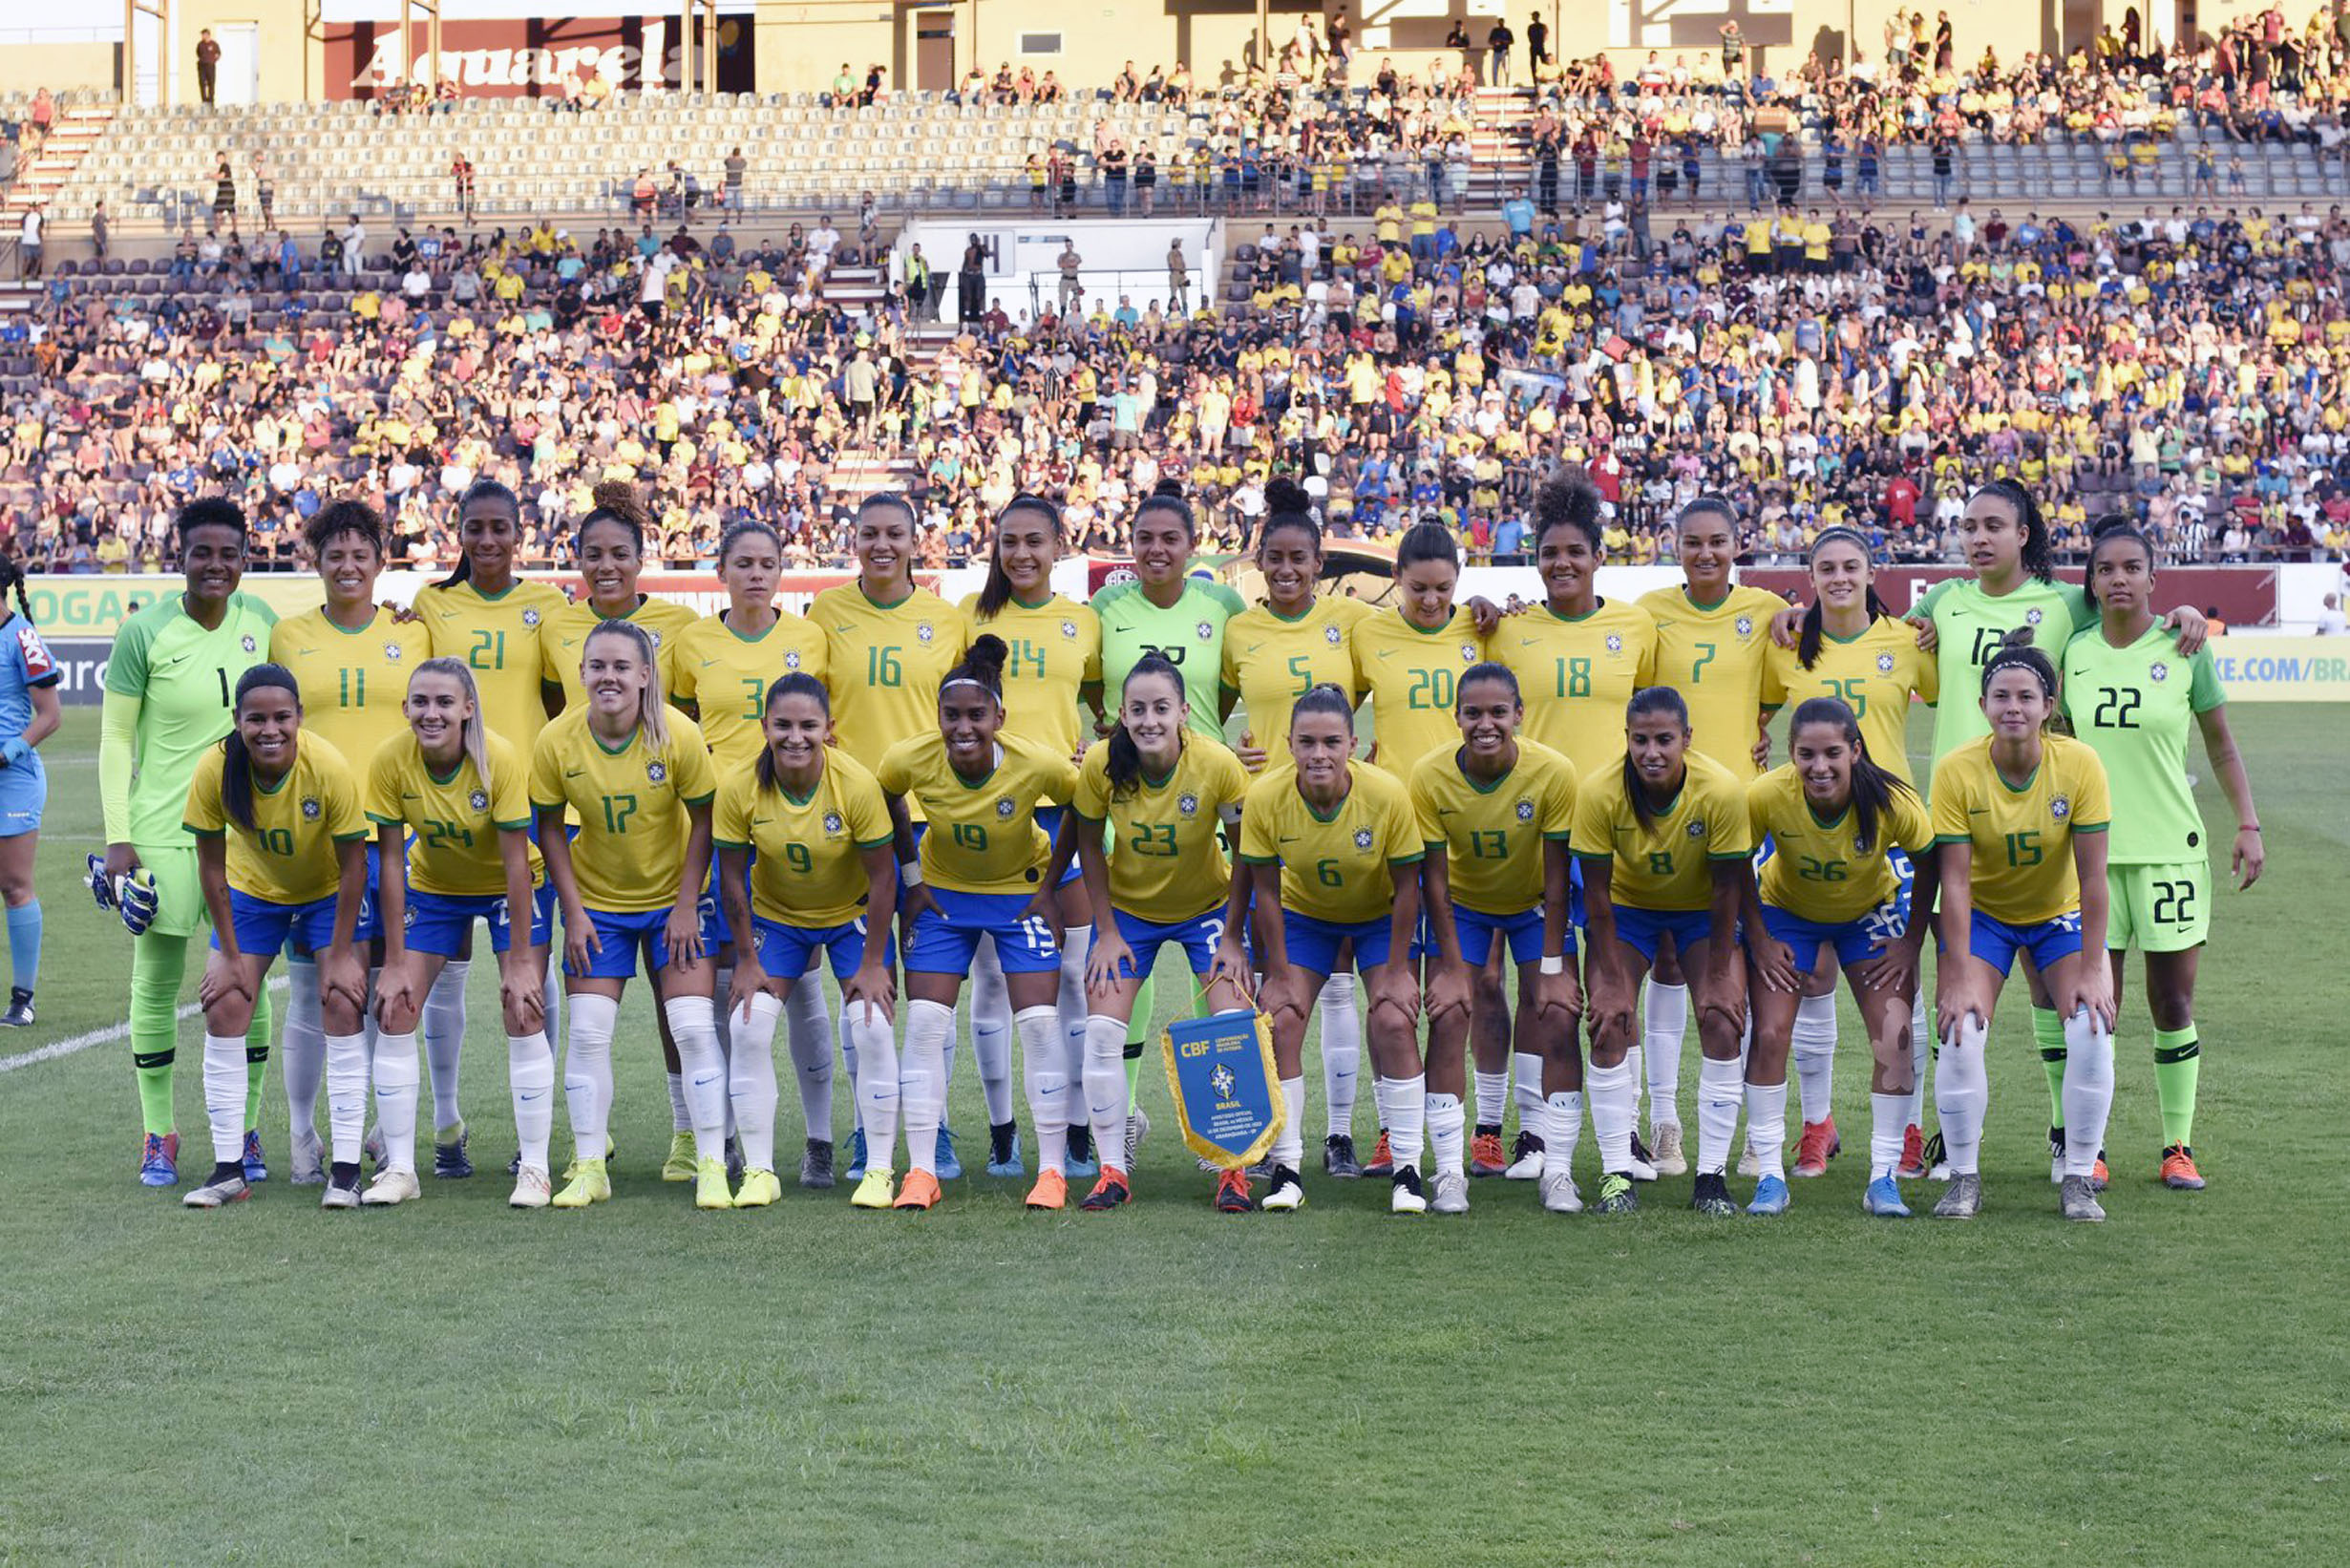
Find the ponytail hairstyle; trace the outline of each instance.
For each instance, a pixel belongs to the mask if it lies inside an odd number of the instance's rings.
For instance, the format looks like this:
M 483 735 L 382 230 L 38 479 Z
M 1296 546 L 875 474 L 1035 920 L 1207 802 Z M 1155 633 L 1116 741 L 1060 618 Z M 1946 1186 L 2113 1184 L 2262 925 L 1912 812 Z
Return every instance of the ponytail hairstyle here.
M 640 695 L 639 723 L 650 747 L 657 750 L 667 747 L 669 734 L 665 716 L 667 705 L 655 647 L 647 631 L 631 621 L 616 618 L 600 620 L 582 642 L 582 662 L 588 647 L 600 638 L 620 637 L 631 642 L 647 670 L 647 681 Z
M 769 522 L 750 517 L 731 523 L 722 533 L 716 556 L 718 566 L 722 569 L 734 545 L 746 537 L 754 535 L 767 538 L 775 546 L 779 560 L 782 555 L 782 542 L 777 532 Z
M 2102 516 L 2091 530 L 2091 545 L 2084 577 L 2084 588 L 2092 605 L 2099 605 L 2094 585 L 2094 574 L 2098 560 L 2112 542 L 2133 543 L 2144 552 L 2149 575 L 2158 563 L 2152 542 L 2136 527 L 2134 519 L 2126 514 L 2115 513 Z
M 762 719 L 783 696 L 803 695 L 813 698 L 829 720 L 831 713 L 829 694 L 823 683 L 803 671 L 793 671 L 780 676 L 768 687 L 761 707 Z M 754 766 L 757 788 L 763 791 L 779 792 L 781 788 L 772 749 L 763 739 Z
M 1174 478 L 1162 478 L 1135 510 L 1133 520 L 1137 524 L 1144 516 L 1155 510 L 1170 513 L 1179 520 L 1189 537 L 1196 543 L 1198 529 L 1193 509 L 1184 495 L 1180 481 Z
M 1602 498 L 1582 469 L 1562 465 L 1553 468 L 1537 485 L 1535 497 L 1535 546 L 1537 553 L 1545 537 L 1555 528 L 1571 528 L 1583 535 L 1596 556 L 1603 547 L 1599 521 Z
M 384 523 L 380 514 L 367 502 L 347 497 L 328 504 L 304 526 L 302 533 L 316 569 L 327 544 L 346 535 L 357 536 L 373 548 L 380 563 L 385 554 Z
M 575 559 L 582 546 L 588 530 L 601 522 L 609 521 L 623 528 L 629 535 L 640 557 L 644 554 L 648 518 L 634 487 L 625 481 L 607 480 L 595 484 L 592 493 L 594 506 L 578 527 L 574 540 Z
M 2002 477 L 1988 480 L 1975 492 L 1977 498 L 1989 495 L 2005 502 L 2016 513 L 2022 535 L 2022 563 L 2029 576 L 2044 583 L 2054 583 L 2054 571 L 2050 530 L 2035 499 L 2025 488 L 2016 480 Z
M 455 682 L 475 712 L 461 726 L 461 745 L 464 755 L 471 760 L 485 791 L 493 790 L 491 761 L 486 741 L 487 731 L 481 710 L 477 685 L 471 669 L 464 661 L 452 657 L 436 657 L 421 662 L 411 674 L 411 688 L 417 677 L 428 674 L 449 677 Z
M 1797 646 L 1799 664 L 1808 670 L 1813 667 L 1819 653 L 1824 633 L 1822 605 L 1815 589 L 1813 599 L 1802 619 Z M 1872 549 L 1865 537 L 1852 528 L 1837 525 L 1824 530 L 1814 539 L 1807 552 L 1807 566 L 1814 562 L 1822 549 L 1833 542 L 1850 542 L 1859 548 L 1867 564 L 1873 569 L 1876 562 Z M 1873 583 L 1865 589 L 1865 607 L 1872 621 L 1892 616 L 1892 612 L 1876 592 Z
M 857 506 L 856 515 L 861 518 L 864 513 L 878 509 L 894 509 L 902 514 L 910 530 L 919 529 L 920 520 L 915 509 L 909 500 L 899 492 L 878 491 L 867 495 Z
M 1293 729 L 1297 717 L 1309 713 L 1327 713 L 1342 717 L 1350 736 L 1355 732 L 1354 704 L 1343 689 L 1334 683 L 1325 682 L 1315 685 L 1296 700 L 1291 716 Z
M 32 621 L 31 610 L 24 565 L 21 561 L 13 558 L 0 558 L 0 610 L 4 610 L 6 598 L 11 591 L 15 595 L 20 611 L 29 625 Z
M 1664 686 L 1654 686 L 1638 689 L 1627 704 L 1626 715 L 1627 729 L 1633 720 L 1644 714 L 1662 713 L 1677 719 L 1684 732 L 1689 730 L 1689 715 L 1685 701 L 1676 689 Z M 1632 763 L 1628 750 L 1620 765 L 1625 793 L 1634 814 L 1644 831 L 1654 828 L 1654 816 L 1645 793 L 1646 785 Z
M 225 816 L 250 833 L 257 827 L 253 812 L 254 788 L 249 754 L 241 731 L 234 724 L 222 743 L 225 759 L 222 784 L 222 800 Z M 293 694 L 299 711 L 301 694 L 294 675 L 281 664 L 265 663 L 249 667 L 236 683 L 232 713 L 241 710 L 249 692 L 262 689 L 282 689 Z
M 983 634 L 973 640 L 963 659 L 949 670 L 940 683 L 939 693 L 942 701 L 947 689 L 958 684 L 968 683 L 978 685 L 992 695 L 1000 708 L 1003 704 L 1003 673 L 1009 650 L 1004 640 L 992 634 Z
M 997 515 L 994 536 L 990 543 L 985 580 L 975 603 L 980 619 L 993 619 L 1011 602 L 1014 588 L 1001 562 L 1003 524 L 1016 513 L 1030 512 L 1046 519 L 1057 551 L 1067 540 L 1060 509 L 1048 500 L 1025 492 L 1012 498 Z
M 1173 683 L 1179 703 L 1186 699 L 1186 689 L 1180 669 L 1162 654 L 1154 649 L 1142 655 L 1131 668 L 1121 688 L 1121 715 L 1107 742 L 1107 770 L 1112 800 L 1127 798 L 1138 790 L 1142 776 L 1142 762 L 1139 747 L 1127 729 L 1122 713 L 1124 695 L 1140 677 L 1160 677 Z M 1182 737 L 1178 728 L 1178 745 Z
M 1457 570 L 1460 564 L 1459 549 L 1452 532 L 1437 522 L 1421 522 L 1407 530 L 1398 544 L 1394 565 L 1397 575 L 1409 566 L 1429 562 L 1441 562 L 1451 565 Z
M 476 479 L 461 493 L 457 506 L 459 540 L 456 564 L 448 576 L 434 585 L 446 588 L 471 581 L 470 554 L 462 546 L 461 522 L 465 512 L 478 500 L 501 502 L 508 510 L 519 537 L 520 529 L 520 505 L 516 494 L 501 482 L 485 477 Z
M 1710 513 L 1720 516 L 1729 526 L 1734 537 L 1742 531 L 1743 525 L 1735 507 L 1727 498 L 1716 493 L 1708 492 L 1700 494 L 1681 508 L 1675 519 L 1676 533 L 1695 515 Z
M 1322 554 L 1323 535 L 1321 525 L 1314 514 L 1312 497 L 1294 479 L 1281 477 L 1269 480 L 1263 489 L 1268 513 L 1259 531 L 1255 548 L 1261 554 L 1275 530 L 1282 528 L 1296 528 L 1309 534 L 1316 556 Z
M 2053 663 L 2032 641 L 2033 628 L 2026 626 L 2009 632 L 2000 647 L 1986 664 L 1981 674 L 1980 696 L 1986 696 L 1993 678 L 2001 668 L 2020 667 L 2029 670 L 2038 679 L 2048 698 L 2054 702 L 2059 689 L 2059 678 Z
M 1861 855 L 1871 854 L 1878 841 L 1877 831 L 1896 792 L 1915 795 L 1912 786 L 1870 758 L 1855 714 L 1846 703 L 1835 697 L 1814 697 L 1802 702 L 1794 711 L 1789 732 L 1790 749 L 1794 734 L 1809 724 L 1826 724 L 1837 728 L 1853 753 L 1851 771 L 1851 794 L 1857 823 L 1854 850 Z

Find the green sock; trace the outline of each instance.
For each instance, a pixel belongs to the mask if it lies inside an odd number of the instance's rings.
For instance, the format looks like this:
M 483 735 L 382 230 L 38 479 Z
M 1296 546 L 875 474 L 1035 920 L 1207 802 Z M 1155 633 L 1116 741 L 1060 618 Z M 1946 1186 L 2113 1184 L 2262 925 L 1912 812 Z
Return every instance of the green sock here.
M 2183 1030 L 2155 1030 L 2154 1060 L 2157 1094 L 2165 1145 L 2191 1145 L 2199 1079 L 2200 1052 L 2198 1030 L 2191 1024 Z
M 1155 1018 L 1155 975 L 1145 978 L 1135 996 L 1124 1055 L 1124 1064 L 1129 1095 L 1129 1115 L 1136 1110 L 1142 1056 Z
M 2056 1129 L 2064 1128 L 2063 1089 L 2068 1053 L 2064 1039 L 2062 1016 L 2055 1009 L 2033 1006 L 2032 1011 L 2033 1029 L 2047 1080 L 2051 1106 L 2050 1126 Z
M 258 1131 L 262 1108 L 273 1018 L 273 1010 L 265 983 L 256 1000 L 246 1037 L 246 1052 L 248 1075 L 246 1132 Z
M 186 938 L 149 932 L 134 940 L 129 1006 L 130 1039 L 146 1134 L 166 1135 L 175 1131 L 174 1097 L 174 1067 L 177 1038 L 177 1003 L 184 964 Z

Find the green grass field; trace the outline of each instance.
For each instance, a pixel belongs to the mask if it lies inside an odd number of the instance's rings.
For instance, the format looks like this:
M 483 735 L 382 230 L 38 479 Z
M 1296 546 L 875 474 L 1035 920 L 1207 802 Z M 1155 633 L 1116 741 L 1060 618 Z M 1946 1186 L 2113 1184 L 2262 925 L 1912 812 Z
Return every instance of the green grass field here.
M 582 1215 L 507 1211 L 504 1051 L 476 1049 L 465 1090 L 483 1174 L 392 1213 L 321 1214 L 313 1192 L 272 1181 L 252 1203 L 206 1216 L 136 1184 L 137 1103 L 122 1040 L 0 1073 L 0 1562 L 422 1562 L 618 1561 L 1972 1563 L 2350 1561 L 2349 1204 L 2340 1171 L 2345 709 L 2237 708 L 2274 857 L 2257 890 L 2221 898 L 2204 975 L 2203 1195 L 2158 1189 L 2149 1028 L 2134 993 L 2125 1014 L 2107 1226 L 2063 1226 L 2044 1173 L 2045 1093 L 2016 987 L 1997 1032 L 1985 1218 L 1971 1226 L 1865 1221 L 1866 1061 L 1848 1012 L 1837 1090 L 1850 1150 L 1782 1221 L 1703 1222 L 1686 1210 L 1688 1177 L 1658 1183 L 1629 1220 L 1545 1217 L 1529 1184 L 1476 1182 L 1466 1219 L 1392 1219 L 1382 1184 L 1308 1179 L 1312 1206 L 1297 1217 L 1219 1217 L 1174 1135 L 1155 1054 L 1143 1081 L 1158 1124 L 1126 1213 L 1031 1217 L 1019 1183 L 964 1179 L 929 1217 L 853 1212 L 844 1188 L 752 1214 L 703 1216 L 655 1174 L 668 1121 L 642 988 L 624 1012 L 615 1202 Z M 42 886 L 49 916 L 40 1028 L 0 1041 L 3 1057 L 122 1023 L 130 945 L 78 885 L 96 830 L 94 710 L 74 710 L 54 741 Z M 180 1111 L 193 1166 L 203 1163 L 197 1021 L 183 1024 Z M 953 1118 L 969 1134 L 984 1123 L 966 1055 Z M 473 1020 L 496 1030 L 494 972 L 476 966 Z M 265 1136 L 282 1161 L 284 1109 L 274 1071 Z M 2224 802 L 2206 786 L 2216 843 L 2229 842 Z M 788 1083 L 778 1143 L 796 1136 Z

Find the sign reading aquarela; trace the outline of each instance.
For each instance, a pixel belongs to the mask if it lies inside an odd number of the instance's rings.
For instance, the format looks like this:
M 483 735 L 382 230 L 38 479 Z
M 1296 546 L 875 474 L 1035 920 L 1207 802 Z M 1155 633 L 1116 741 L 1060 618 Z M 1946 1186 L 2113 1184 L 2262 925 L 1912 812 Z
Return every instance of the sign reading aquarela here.
M 443 26 L 439 74 L 469 95 L 562 99 L 580 89 L 593 75 L 617 93 L 678 89 L 685 77 L 685 35 L 676 13 L 651 15 L 448 20 Z M 397 22 L 357 20 L 327 23 L 323 29 L 328 95 L 371 99 L 406 83 L 431 79 L 427 29 L 414 25 L 404 51 Z M 717 91 L 749 92 L 755 88 L 752 50 L 754 32 L 745 19 L 729 16 L 720 20 Z

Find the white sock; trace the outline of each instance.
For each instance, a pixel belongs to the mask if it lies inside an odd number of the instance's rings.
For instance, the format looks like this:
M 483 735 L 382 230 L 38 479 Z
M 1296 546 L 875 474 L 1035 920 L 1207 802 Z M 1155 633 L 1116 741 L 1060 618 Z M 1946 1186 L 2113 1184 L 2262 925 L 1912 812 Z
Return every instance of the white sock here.
M 203 1077 L 205 1107 L 216 1162 L 233 1163 L 242 1159 L 248 1084 L 244 1036 L 218 1037 L 207 1031 L 204 1042 Z
M 1540 1125 L 1545 1146 L 1545 1172 L 1571 1169 L 1578 1142 L 1584 1109 L 1583 1091 L 1561 1091 L 1547 1096 Z
M 844 1005 L 843 1024 L 854 1041 L 863 1070 L 852 1080 L 852 1095 L 866 1140 L 867 1170 L 894 1171 L 900 1102 L 900 1069 L 891 1022 L 876 1010 Z
M 1645 1052 L 1641 1045 L 1635 1043 L 1628 1047 L 1625 1063 L 1630 1071 L 1634 1088 L 1634 1126 L 1637 1130 L 1639 1101 L 1644 1090 L 1646 1081 L 1644 1071 Z
M 1937 1107 L 1947 1158 L 1953 1174 L 1967 1175 L 1979 1173 L 1980 1142 L 1987 1112 L 1988 1090 L 1984 1027 L 1970 1014 L 1960 1022 L 1941 1049 L 1936 1071 Z
M 1024 1007 L 1012 1020 L 1020 1040 L 1024 1087 L 1038 1143 L 1039 1174 L 1048 1171 L 1066 1173 L 1069 1080 L 1065 1070 L 1065 1048 L 1057 1006 Z
M 970 1026 L 973 1053 L 978 1067 L 988 1121 L 992 1128 L 1014 1120 L 1011 1058 L 1014 1022 L 1008 994 L 993 938 L 981 942 L 975 958 L 970 989 Z
M 2061 1093 L 2066 1131 L 2065 1176 L 2091 1176 L 2106 1135 L 2114 1088 L 2114 1052 L 2112 1039 L 2095 1016 L 2084 1007 L 2065 1020 L 2064 1027 L 2068 1054 Z
M 1637 1112 L 1636 1082 L 1629 1061 L 1606 1068 L 1594 1063 L 1586 1067 L 1586 1098 L 1604 1173 L 1628 1175 L 1631 1169 L 1631 1143 Z M 1546 1167 L 1556 1155 L 1546 1150 Z
M 1063 1120 L 1066 1128 L 1091 1128 L 1083 1085 L 1086 1042 L 1090 1012 L 1084 985 L 1085 967 L 1094 930 L 1090 924 L 1068 927 L 1061 947 L 1060 985 L 1056 1003 L 1061 1050 L 1061 1070 L 1066 1086 Z M 1103 1158 L 1098 1146 L 1091 1151 L 1096 1163 Z
M 563 1037 L 564 996 L 560 970 L 560 952 L 550 964 L 542 985 L 542 1031 L 550 1043 Z
M 1512 1059 L 1512 1069 L 1514 1081 L 1514 1097 L 1518 1112 L 1520 1131 L 1541 1136 L 1540 1128 L 1547 1099 L 1542 1089 L 1543 1056 L 1535 1053 L 1514 1052 Z M 1483 1107 L 1480 1101 L 1479 1115 L 1483 1120 Z
M 547 1171 L 553 1118 L 554 1061 L 549 1035 L 543 1030 L 527 1035 L 509 1035 L 509 1082 L 522 1165 Z
M 1905 1098 L 1908 1107 L 1904 1128 L 1922 1125 L 1934 1035 L 1929 1025 L 1924 988 L 1921 983 L 1918 994 L 1914 1000 L 1911 1028 L 1911 1049 L 1913 1070 L 1913 1089 Z
M 1651 1128 L 1679 1124 L 1678 1092 L 1679 1072 L 1688 1014 L 1689 992 L 1686 985 L 1663 985 L 1652 979 L 1646 985 L 1643 1033 Z
M 1747 1143 L 1761 1164 L 1759 1176 L 1785 1178 L 1784 1155 L 1788 1086 L 1784 1080 L 1776 1085 L 1746 1084 L 1745 1096 L 1748 1127 Z
M 734 1049 L 728 1066 L 728 1092 L 747 1171 L 773 1171 L 774 1130 L 778 1093 L 773 1050 L 774 1031 L 785 1006 L 762 990 L 749 998 L 743 1010 L 731 1013 L 730 1025 Z M 818 1039 L 828 1067 L 832 1053 L 828 1035 Z
M 1328 1135 L 1351 1135 L 1353 1113 L 1359 1091 L 1363 1040 L 1362 1020 L 1355 979 L 1351 974 L 1333 974 L 1327 978 L 1314 1005 L 1321 1022 L 1321 1046 L 1325 1095 L 1326 1128 Z
M 316 1139 L 316 1108 L 325 1067 L 325 1040 L 321 1020 L 320 985 L 315 962 L 295 957 L 288 963 L 289 997 L 282 1018 L 280 1051 L 288 1113 L 289 1133 L 297 1143 Z
M 387 1169 L 415 1172 L 416 1118 L 419 1084 L 418 1042 L 415 1032 L 380 1034 L 372 1070 L 379 1126 L 385 1145 Z
M 1832 1112 L 1833 1062 L 1837 1042 L 1836 998 L 1831 993 L 1800 998 L 1791 1031 L 1791 1062 L 1796 1075 L 1801 1117 L 1808 1125 L 1829 1120 Z
M 726 1082 L 730 1086 L 732 1048 L 730 1026 L 724 1000 L 730 995 L 732 969 L 731 964 L 714 968 L 712 997 L 714 1028 L 722 1067 L 727 1074 Z M 723 1133 L 723 1139 L 730 1142 L 737 1135 L 730 1088 L 725 1096 L 726 1104 Z M 830 1051 L 828 1040 L 825 1055 L 829 1075 Z
M 327 1036 L 327 1124 L 328 1158 L 345 1166 L 358 1163 L 361 1145 L 366 1141 L 368 1126 L 368 1040 L 365 1034 L 330 1034 Z M 401 1168 L 412 1171 L 416 1168 L 415 1114 L 413 1108 L 409 1115 L 408 1164 Z M 414 1069 L 410 1070 L 409 1105 L 415 1106 Z M 392 1165 L 391 1150 L 385 1149 L 385 1165 Z
M 1466 1109 L 1458 1095 L 1429 1092 L 1426 1095 L 1425 1112 L 1428 1138 L 1432 1148 L 1434 1172 L 1465 1176 L 1465 1126 Z
M 1390 1133 L 1390 1151 L 1397 1168 L 1418 1171 L 1425 1147 L 1426 1080 L 1424 1071 L 1408 1078 L 1387 1080 L 1387 1122 Z
M 1302 1167 L 1303 1147 L 1302 1129 L 1305 1104 L 1304 1078 L 1300 1076 L 1281 1079 L 1281 1086 L 1286 1107 L 1286 1120 L 1282 1131 L 1277 1137 L 1272 1153 L 1274 1163 L 1296 1169 Z
M 467 1025 L 466 989 L 471 961 L 454 958 L 445 963 L 426 999 L 421 1015 L 421 1032 L 430 1070 L 435 1130 L 454 1129 L 460 1121 L 459 1100 L 460 1052 Z
M 669 998 L 663 1008 L 679 1051 L 684 1090 L 698 1159 L 724 1158 L 728 1071 L 717 1043 L 713 999 L 690 995 Z
M 688 1100 L 683 1070 L 665 1074 L 672 1111 L 672 1133 L 685 1133 L 692 1131 L 692 1119 Z M 680 1051 L 681 1070 L 684 1061 L 682 1048 Z
M 916 999 L 907 1004 L 907 1025 L 900 1074 L 900 1100 L 910 1170 L 935 1174 L 936 1150 L 946 1085 L 944 1053 L 955 1024 L 952 1006 Z M 869 1170 L 874 1152 L 868 1147 Z
M 602 1161 L 605 1156 L 613 1079 L 611 1046 L 617 1016 L 619 999 L 582 993 L 569 998 L 563 1085 L 578 1159 Z
M 1088 1021 L 1082 1076 L 1088 1121 L 1095 1146 L 1095 1155 L 1105 1168 L 1122 1167 L 1126 1158 L 1124 1142 L 1128 1094 L 1123 1066 L 1123 1050 L 1128 1026 L 1109 1016 L 1091 1015 Z
M 1871 1180 L 1891 1177 L 1897 1168 L 1904 1146 L 1912 1101 L 1912 1095 L 1872 1093 Z
M 1476 1125 L 1480 1127 L 1501 1125 L 1510 1100 L 1509 1089 L 1510 1075 L 1506 1070 L 1497 1073 L 1474 1070 L 1472 1074 Z
M 806 1138 L 831 1143 L 833 1131 L 834 1029 L 822 994 L 820 977 L 813 965 L 782 1006 L 790 1056 L 794 1066 Z M 769 1081 L 773 1082 L 771 1024 Z M 770 1146 L 773 1142 L 773 1111 L 768 1127 Z M 736 1120 L 739 1127 L 740 1108 L 736 1109 Z
M 1697 1089 L 1699 1139 L 1695 1170 L 1700 1175 L 1723 1175 L 1725 1171 L 1744 1099 L 1743 1074 L 1735 1059 L 1720 1061 L 1702 1056 Z M 1658 1109 L 1651 1106 L 1652 1121 Z
M 857 1042 L 851 1026 L 845 1007 L 843 1013 L 834 1021 L 842 1064 L 848 1076 L 853 1103 L 862 1103 L 857 1100 L 860 1064 Z M 801 986 L 794 990 L 795 999 L 800 991 L 811 987 Z

